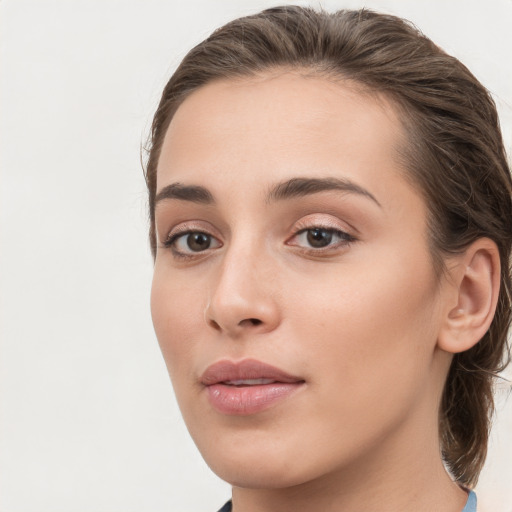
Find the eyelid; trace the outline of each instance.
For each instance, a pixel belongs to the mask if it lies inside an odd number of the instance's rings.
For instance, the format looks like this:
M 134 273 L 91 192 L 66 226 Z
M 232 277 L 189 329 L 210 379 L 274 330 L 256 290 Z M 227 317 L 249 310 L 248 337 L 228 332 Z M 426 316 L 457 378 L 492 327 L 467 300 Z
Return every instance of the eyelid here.
M 349 234 L 355 238 L 355 235 L 352 235 L 353 232 L 358 233 L 357 229 L 356 229 L 349 224 L 345 222 L 342 223 L 340 220 L 334 220 L 331 215 L 319 214 L 311 214 L 302 218 L 294 224 L 293 231 L 295 235 L 302 231 L 315 228 L 322 228 L 328 230 L 338 231 Z
M 177 235 L 179 235 L 191 232 L 201 232 L 218 239 L 220 236 L 216 230 L 207 223 L 203 221 L 187 221 L 178 224 L 170 229 L 165 237 L 163 241 L 164 244 Z M 206 227 L 205 224 L 208 224 Z

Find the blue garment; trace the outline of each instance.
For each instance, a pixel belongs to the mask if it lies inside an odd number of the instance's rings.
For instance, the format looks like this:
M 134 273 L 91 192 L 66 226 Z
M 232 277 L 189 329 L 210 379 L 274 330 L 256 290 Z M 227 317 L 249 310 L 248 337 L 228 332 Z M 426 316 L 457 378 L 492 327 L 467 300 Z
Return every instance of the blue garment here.
M 477 512 L 477 507 L 476 509 L 477 501 L 476 494 L 470 490 L 467 502 L 462 512 Z M 232 512 L 232 503 L 230 499 L 218 512 Z
M 477 510 L 477 501 L 476 494 L 472 491 L 470 491 L 469 494 L 467 502 L 462 512 L 476 512 Z

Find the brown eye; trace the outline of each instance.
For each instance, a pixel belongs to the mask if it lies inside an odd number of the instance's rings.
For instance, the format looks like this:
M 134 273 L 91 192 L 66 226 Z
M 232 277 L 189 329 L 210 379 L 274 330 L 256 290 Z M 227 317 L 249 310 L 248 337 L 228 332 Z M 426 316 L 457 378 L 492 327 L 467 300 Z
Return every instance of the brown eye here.
M 205 250 L 209 248 L 211 244 L 211 237 L 205 233 L 197 232 L 187 234 L 186 238 L 186 242 L 187 246 L 191 251 L 198 252 Z
M 307 235 L 307 241 L 311 247 L 319 248 L 327 246 L 331 243 L 333 236 L 332 230 L 328 230 L 320 228 L 313 228 L 315 229 L 310 229 L 306 231 Z
M 189 257 L 199 253 L 204 252 L 210 249 L 215 249 L 220 247 L 223 245 L 214 237 L 207 233 L 199 231 L 186 231 L 172 234 L 163 246 L 171 248 L 175 257 Z
M 331 250 L 340 249 L 347 246 L 356 240 L 353 236 L 341 230 L 326 227 L 314 226 L 309 228 L 300 230 L 287 244 L 300 247 L 304 249 L 309 249 L 310 252 L 320 253 L 322 249 Z

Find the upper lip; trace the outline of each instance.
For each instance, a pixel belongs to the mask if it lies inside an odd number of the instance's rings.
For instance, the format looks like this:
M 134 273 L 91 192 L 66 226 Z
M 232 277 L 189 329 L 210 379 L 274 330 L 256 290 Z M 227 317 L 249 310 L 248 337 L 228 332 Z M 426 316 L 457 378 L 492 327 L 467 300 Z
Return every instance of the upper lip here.
M 237 362 L 229 360 L 221 360 L 209 366 L 201 376 L 201 383 L 206 386 L 212 385 L 222 382 L 249 379 L 271 379 L 277 382 L 289 383 L 304 382 L 304 379 L 290 374 L 278 368 L 260 361 L 252 359 L 245 359 Z

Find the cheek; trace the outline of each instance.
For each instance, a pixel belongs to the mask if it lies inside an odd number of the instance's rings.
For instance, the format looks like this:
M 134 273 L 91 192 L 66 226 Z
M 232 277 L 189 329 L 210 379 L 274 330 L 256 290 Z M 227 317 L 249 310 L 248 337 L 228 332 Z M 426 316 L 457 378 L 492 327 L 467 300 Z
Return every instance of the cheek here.
M 151 314 L 156 335 L 170 375 L 174 383 L 179 369 L 184 367 L 181 363 L 192 358 L 194 346 L 199 338 L 198 331 L 202 318 L 200 312 L 204 299 L 198 286 L 192 286 L 183 279 L 169 273 L 156 265 L 154 273 L 151 294 Z
M 325 389 L 337 404 L 344 400 L 346 406 L 354 398 L 353 408 L 366 404 L 380 404 L 376 397 L 380 397 L 386 402 L 391 395 L 398 402 L 402 393 L 404 402 L 411 393 L 420 392 L 421 381 L 428 379 L 429 366 L 436 341 L 436 329 L 435 312 L 436 296 L 434 275 L 427 260 L 421 267 L 413 263 L 417 259 L 403 260 L 396 255 L 386 260 L 382 258 L 379 265 L 367 265 L 362 259 L 360 265 L 350 266 L 350 271 L 336 273 L 337 277 L 329 279 L 322 278 L 309 283 L 309 293 L 304 295 L 301 301 L 295 303 L 295 315 L 296 334 L 309 348 L 308 366 L 313 377 L 318 376 L 319 385 L 326 385 Z

